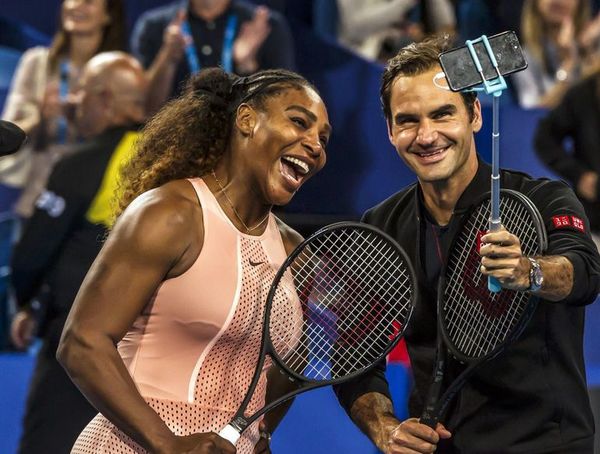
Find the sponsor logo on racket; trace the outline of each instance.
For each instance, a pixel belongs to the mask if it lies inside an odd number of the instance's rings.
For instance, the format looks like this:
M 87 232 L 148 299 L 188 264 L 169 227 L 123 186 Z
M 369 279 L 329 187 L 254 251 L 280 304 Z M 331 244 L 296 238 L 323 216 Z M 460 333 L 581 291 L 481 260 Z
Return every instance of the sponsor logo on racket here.
M 512 300 L 514 291 L 504 289 L 498 293 L 491 293 L 488 288 L 487 281 L 487 277 L 480 272 L 481 258 L 479 252 L 482 245 L 481 237 L 488 231 L 479 231 L 473 247 L 470 251 L 463 271 L 463 275 L 461 281 L 465 295 L 470 299 L 479 303 L 484 313 L 491 318 L 497 318 L 503 316 L 507 311 Z

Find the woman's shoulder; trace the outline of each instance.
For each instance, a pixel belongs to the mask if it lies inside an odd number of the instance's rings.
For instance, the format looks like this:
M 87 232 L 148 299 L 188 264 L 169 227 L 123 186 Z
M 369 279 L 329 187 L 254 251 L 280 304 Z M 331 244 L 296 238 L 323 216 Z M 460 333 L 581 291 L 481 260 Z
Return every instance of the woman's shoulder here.
M 49 48 L 44 46 L 37 46 L 30 48 L 25 51 L 22 56 L 22 61 L 29 61 L 46 60 L 49 55 Z
M 148 190 L 135 198 L 123 212 L 123 217 L 129 219 L 135 223 L 151 224 L 165 227 L 170 231 L 176 232 L 188 228 L 191 223 L 196 223 L 201 212 L 200 204 L 193 187 L 187 180 L 174 180 L 156 188 Z
M 283 243 L 287 254 L 289 255 L 304 239 L 302 235 L 285 223 L 279 218 L 275 216 L 276 223 L 282 238 Z

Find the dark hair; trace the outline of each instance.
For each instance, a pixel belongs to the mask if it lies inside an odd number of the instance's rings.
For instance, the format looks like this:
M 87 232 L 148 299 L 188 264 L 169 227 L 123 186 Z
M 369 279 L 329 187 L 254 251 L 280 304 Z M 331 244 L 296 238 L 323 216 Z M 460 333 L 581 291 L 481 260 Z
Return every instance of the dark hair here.
M 267 70 L 245 77 L 230 75 L 220 68 L 206 68 L 188 80 L 183 94 L 165 105 L 146 125 L 136 146 L 136 151 L 130 162 L 123 168 L 121 176 L 121 197 L 118 203 L 117 215 L 124 210 L 133 199 L 142 193 L 174 180 L 201 176 L 212 170 L 228 147 L 237 109 L 243 102 L 262 110 L 266 100 L 289 89 L 308 87 L 317 92 L 316 88 L 300 75 L 287 70 Z
M 452 48 L 452 42 L 449 35 L 440 35 L 428 38 L 421 42 L 417 43 L 413 43 L 401 49 L 396 56 L 389 60 L 382 77 L 382 81 L 380 89 L 380 100 L 385 117 L 389 122 L 391 119 L 391 109 L 390 105 L 391 93 L 391 89 L 394 82 L 399 76 L 416 76 L 428 71 L 439 64 L 439 54 Z M 469 115 L 469 119 L 473 119 L 474 113 L 474 104 L 477 97 L 476 92 L 460 92 Z
M 105 0 L 105 9 L 110 18 L 110 22 L 106 26 L 103 31 L 103 39 L 95 53 L 107 51 L 119 50 L 126 51 L 126 27 L 123 0 Z M 59 14 L 59 19 L 58 30 L 54 36 L 49 51 L 49 70 L 52 72 L 57 69 L 60 58 L 66 55 L 69 49 L 71 37 L 69 33 L 64 30 L 62 23 L 62 6 L 63 0 Z

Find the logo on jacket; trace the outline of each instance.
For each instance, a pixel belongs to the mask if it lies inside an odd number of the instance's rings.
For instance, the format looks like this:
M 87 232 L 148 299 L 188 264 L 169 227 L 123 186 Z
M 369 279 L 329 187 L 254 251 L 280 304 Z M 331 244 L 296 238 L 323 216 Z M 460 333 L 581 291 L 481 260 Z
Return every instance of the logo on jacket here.
M 48 215 L 55 218 L 60 216 L 64 212 L 66 205 L 65 199 L 51 191 L 45 190 L 38 198 L 36 201 L 35 206 L 42 211 L 46 211 Z

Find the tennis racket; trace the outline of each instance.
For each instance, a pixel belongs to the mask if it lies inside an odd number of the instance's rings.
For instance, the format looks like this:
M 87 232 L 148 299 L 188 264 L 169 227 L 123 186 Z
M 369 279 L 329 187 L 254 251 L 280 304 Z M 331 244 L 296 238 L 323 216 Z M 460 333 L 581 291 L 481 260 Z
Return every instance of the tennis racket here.
M 531 318 L 537 305 L 537 298 L 527 292 L 503 289 L 499 292 L 488 291 L 487 278 L 480 271 L 481 259 L 479 254 L 480 238 L 487 232 L 490 215 L 490 195 L 488 194 L 465 215 L 459 234 L 454 239 L 439 283 L 438 302 L 438 339 L 435 372 L 420 422 L 433 428 L 444 416 L 449 404 L 478 366 L 502 353 L 522 332 Z M 542 255 L 547 247 L 547 236 L 540 213 L 527 197 L 515 191 L 501 189 L 500 205 L 505 228 L 520 239 L 522 252 L 526 256 Z M 467 366 L 446 389 L 441 396 L 448 353 Z
M 258 363 L 251 383 L 243 401 L 229 424 L 218 434 L 234 444 L 246 428 L 265 413 L 300 393 L 316 388 L 349 380 L 368 370 L 385 357 L 401 338 L 409 322 L 417 298 L 416 280 L 412 266 L 406 254 L 392 238 L 372 226 L 360 223 L 338 223 L 323 228 L 296 247 L 279 269 L 270 287 L 264 314 L 264 326 Z M 297 388 L 250 415 L 244 414 L 257 386 L 267 354 L 279 366 L 281 371 L 297 384 Z M 284 329 L 276 320 L 287 313 L 288 319 Z M 295 305 L 293 321 L 289 321 L 290 303 Z

